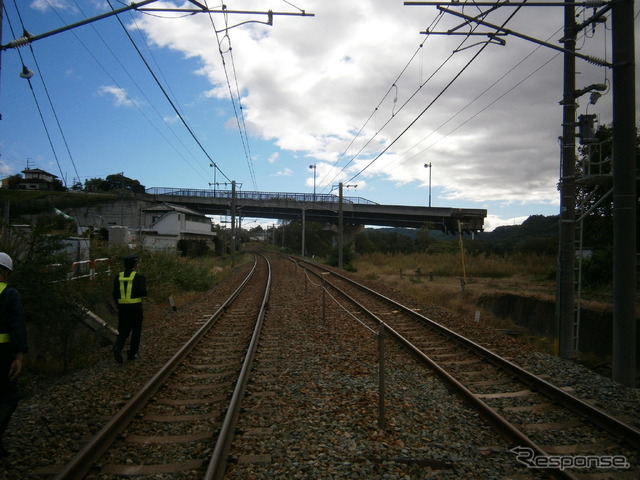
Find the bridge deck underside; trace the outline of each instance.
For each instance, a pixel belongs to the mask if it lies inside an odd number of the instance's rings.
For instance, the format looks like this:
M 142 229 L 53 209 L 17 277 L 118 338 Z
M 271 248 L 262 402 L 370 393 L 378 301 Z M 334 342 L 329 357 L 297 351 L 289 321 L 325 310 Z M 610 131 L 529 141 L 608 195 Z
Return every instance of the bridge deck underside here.
M 415 228 L 427 227 L 453 233 L 460 228 L 465 232 L 475 232 L 482 231 L 486 210 L 480 209 L 468 209 L 387 205 L 371 205 L 343 204 L 342 208 L 343 224 L 348 225 L 364 225 Z M 289 220 L 302 220 L 304 212 L 305 221 L 338 224 L 340 205 L 336 203 L 260 201 L 241 199 L 236 202 L 237 213 L 243 217 Z M 168 195 L 154 196 L 155 200 L 184 206 L 207 215 L 231 215 L 230 199 L 206 199 Z

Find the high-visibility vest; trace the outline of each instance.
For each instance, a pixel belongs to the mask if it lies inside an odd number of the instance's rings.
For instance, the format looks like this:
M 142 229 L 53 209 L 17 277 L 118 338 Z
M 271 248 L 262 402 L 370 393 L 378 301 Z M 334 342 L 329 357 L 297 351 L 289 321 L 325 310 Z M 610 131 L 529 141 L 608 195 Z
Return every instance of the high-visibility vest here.
M 9 333 L 1 333 L 0 336 L 0 343 L 7 343 L 11 341 Z M 0 294 L 4 291 L 7 286 L 7 284 L 3 282 L 0 282 Z
M 120 292 L 120 297 L 118 301 L 119 304 L 128 304 L 141 303 L 143 298 L 131 298 L 132 291 L 133 285 L 133 280 L 137 272 L 132 271 L 130 275 L 127 277 L 124 276 L 124 272 L 120 272 L 119 276 Z

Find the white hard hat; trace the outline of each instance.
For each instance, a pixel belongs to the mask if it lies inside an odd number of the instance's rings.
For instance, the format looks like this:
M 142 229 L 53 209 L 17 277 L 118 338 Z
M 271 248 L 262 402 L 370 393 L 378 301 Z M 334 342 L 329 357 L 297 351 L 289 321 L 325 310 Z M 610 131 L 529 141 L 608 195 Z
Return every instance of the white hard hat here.
M 0 266 L 5 268 L 12 272 L 13 269 L 13 263 L 11 257 L 7 254 L 3 252 L 0 252 Z

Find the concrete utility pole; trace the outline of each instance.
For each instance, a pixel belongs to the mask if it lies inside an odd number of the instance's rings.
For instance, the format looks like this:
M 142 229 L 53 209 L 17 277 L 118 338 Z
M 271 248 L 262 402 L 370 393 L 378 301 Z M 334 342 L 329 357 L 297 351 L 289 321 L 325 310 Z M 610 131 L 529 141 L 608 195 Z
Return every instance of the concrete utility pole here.
M 572 0 L 567 0 L 564 9 L 564 47 L 567 51 L 564 55 L 563 113 L 560 193 L 558 276 L 556 300 L 557 304 L 557 330 L 556 334 L 559 341 L 559 355 L 564 358 L 572 358 L 575 354 L 574 306 L 575 272 L 575 221 L 576 217 L 575 162 L 576 117 L 575 80 L 576 61 L 574 53 L 576 42 L 576 34 L 575 8 Z
M 432 163 L 430 162 L 429 164 L 425 163 L 424 166 L 425 168 L 429 168 L 429 182 L 428 201 L 428 206 L 431 207 L 431 177 L 432 167 Z
M 574 295 L 575 241 L 575 102 L 577 94 L 575 88 L 575 59 L 579 58 L 612 70 L 613 114 L 613 218 L 614 222 L 613 259 L 614 316 L 613 321 L 613 379 L 629 386 L 634 386 L 636 374 L 636 341 L 637 329 L 635 311 L 637 253 L 636 248 L 636 217 L 637 201 L 635 184 L 636 178 L 636 124 L 634 6 L 634 0 L 618 0 L 605 4 L 581 25 L 577 25 L 574 14 L 577 2 L 566 0 L 561 3 L 549 2 L 534 4 L 538 6 L 563 6 L 565 14 L 565 32 L 563 48 L 491 24 L 481 19 L 443 8 L 443 4 L 458 7 L 465 5 L 459 2 L 405 1 L 404 5 L 433 5 L 448 13 L 464 18 L 468 21 L 494 29 L 490 34 L 513 35 L 565 53 L 564 74 L 562 160 L 559 269 L 557 305 L 557 323 L 561 357 L 572 357 L 575 352 L 575 302 Z M 612 64 L 575 51 L 576 32 L 598 21 L 609 9 L 612 13 Z M 500 7 L 534 6 L 523 2 L 502 3 Z M 475 7 L 496 7 L 491 2 L 474 2 Z M 452 34 L 448 32 L 428 31 L 429 34 Z M 474 32 L 475 35 L 487 35 L 487 32 Z
M 636 187 L 636 121 L 634 15 L 634 0 L 619 0 L 612 4 L 613 117 L 613 201 L 614 217 L 613 268 L 614 305 L 613 310 L 613 352 L 612 375 L 614 380 L 631 387 L 636 385 L 636 316 L 635 312 L 637 255 L 636 248 L 636 210 L 637 206 Z
M 304 258 L 306 251 L 305 253 L 306 238 L 305 240 L 306 234 L 306 208 L 302 207 L 302 222 L 301 243 L 301 254 Z
M 341 181 L 339 184 L 339 200 L 338 231 L 338 266 L 341 270 L 343 267 L 343 237 L 344 233 L 343 228 L 343 184 Z
M 231 251 L 232 267 L 235 266 L 235 260 L 236 238 L 235 218 L 236 214 L 236 182 L 232 180 L 231 185 L 232 189 L 231 208 Z

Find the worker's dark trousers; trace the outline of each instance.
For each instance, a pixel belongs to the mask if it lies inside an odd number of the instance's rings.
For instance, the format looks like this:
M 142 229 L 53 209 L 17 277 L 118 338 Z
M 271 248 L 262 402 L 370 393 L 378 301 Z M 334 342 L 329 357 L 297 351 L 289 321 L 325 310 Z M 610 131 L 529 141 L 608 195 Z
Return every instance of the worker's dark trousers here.
M 142 304 L 139 303 L 135 304 L 118 304 L 118 335 L 114 347 L 114 352 L 121 353 L 128 338 L 130 335 L 129 349 L 127 353 L 129 358 L 133 358 L 138 354 L 141 337 L 143 315 Z
M 17 398 L 0 401 L 0 446 L 1 444 L 2 438 L 9 424 L 10 419 L 13 413 L 16 409 L 18 403 Z
M 1 440 L 9 424 L 10 418 L 17 407 L 19 398 L 17 382 L 9 379 L 9 371 L 14 358 L 13 354 L 3 348 L 0 348 L 0 447 L 1 445 Z

